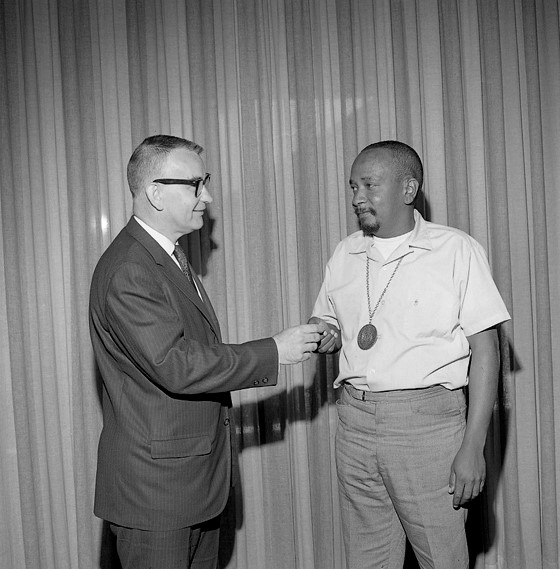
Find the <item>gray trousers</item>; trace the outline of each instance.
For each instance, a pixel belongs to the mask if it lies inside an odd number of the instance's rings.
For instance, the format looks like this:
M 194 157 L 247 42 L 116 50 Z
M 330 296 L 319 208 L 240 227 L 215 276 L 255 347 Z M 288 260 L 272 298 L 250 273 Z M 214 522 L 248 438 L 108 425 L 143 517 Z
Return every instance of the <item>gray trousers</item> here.
M 199 525 L 170 531 L 148 531 L 123 527 L 111 523 L 110 527 L 117 540 L 117 550 L 122 569 L 216 569 L 218 565 L 219 528 L 219 517 Z
M 336 436 L 336 455 L 343 534 L 348 569 L 402 569 L 407 536 L 422 569 L 468 569 L 468 554 L 465 531 L 466 509 L 454 510 L 448 488 L 451 465 L 464 437 L 466 408 L 463 390 L 450 391 L 440 386 L 424 389 L 374 393 L 359 391 L 347 384 L 337 404 L 338 424 Z

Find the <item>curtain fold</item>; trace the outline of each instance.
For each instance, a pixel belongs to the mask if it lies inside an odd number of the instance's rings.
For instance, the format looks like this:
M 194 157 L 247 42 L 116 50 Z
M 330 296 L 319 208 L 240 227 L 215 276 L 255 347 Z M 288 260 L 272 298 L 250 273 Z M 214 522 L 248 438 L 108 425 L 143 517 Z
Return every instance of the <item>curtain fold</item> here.
M 193 139 L 203 146 L 213 200 L 203 230 L 185 239 L 189 255 L 213 301 L 226 341 L 239 342 L 265 336 L 308 320 L 326 265 L 338 241 L 357 228 L 347 182 L 352 161 L 362 147 L 379 139 L 400 139 L 417 149 L 425 164 L 425 186 L 417 206 L 428 219 L 467 231 L 487 248 L 493 274 L 513 318 L 499 330 L 502 355 L 499 392 L 486 448 L 488 476 L 486 493 L 470 509 L 468 529 L 474 569 L 559 569 L 560 413 L 560 302 L 560 192 L 560 20 L 558 0 L 15 0 L 0 3 L 0 120 L 5 143 L 0 148 L 0 430 L 0 507 L 7 522 L 0 525 L 0 567 L 109 569 L 115 561 L 109 534 L 92 513 L 97 441 L 101 427 L 99 378 L 91 350 L 87 313 L 89 283 L 96 261 L 131 215 L 131 197 L 126 184 L 126 162 L 144 137 L 162 132 Z M 225 511 L 221 563 L 226 568 L 344 569 L 334 455 L 337 356 L 316 356 L 301 365 L 282 369 L 278 387 L 233 393 L 240 480 Z

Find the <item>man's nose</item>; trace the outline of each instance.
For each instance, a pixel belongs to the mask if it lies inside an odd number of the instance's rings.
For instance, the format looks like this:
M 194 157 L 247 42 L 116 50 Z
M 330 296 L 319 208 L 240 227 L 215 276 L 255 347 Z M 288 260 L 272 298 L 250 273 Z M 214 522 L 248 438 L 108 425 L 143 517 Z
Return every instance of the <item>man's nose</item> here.
M 353 195 L 352 204 L 354 207 L 361 204 L 365 203 L 366 201 L 365 191 L 363 187 L 357 187 Z
M 213 199 L 206 186 L 205 184 L 200 195 L 200 200 L 206 203 L 212 203 Z

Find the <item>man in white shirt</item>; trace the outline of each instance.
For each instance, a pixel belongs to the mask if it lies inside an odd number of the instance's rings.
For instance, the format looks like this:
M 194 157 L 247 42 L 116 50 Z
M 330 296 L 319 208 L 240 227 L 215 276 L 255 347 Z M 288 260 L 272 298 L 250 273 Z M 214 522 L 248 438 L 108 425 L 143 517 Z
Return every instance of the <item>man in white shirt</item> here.
M 511 318 L 492 279 L 484 250 L 474 239 L 457 229 L 426 222 L 413 205 L 424 178 L 421 160 L 413 149 L 399 141 L 384 141 L 367 146 L 354 161 L 351 172 L 352 203 L 361 229 L 341 241 L 327 265 L 325 278 L 309 322 L 321 325 L 324 335 L 317 351 L 327 354 L 340 349 L 339 374 L 334 384 L 344 389 L 337 405 L 339 420 L 336 438 L 336 455 L 343 529 L 348 569 L 402 568 L 407 536 L 422 569 L 467 569 L 468 557 L 464 525 L 467 513 L 462 507 L 481 492 L 485 479 L 484 445 L 497 387 L 499 362 L 497 325 Z M 469 395 L 468 422 L 464 392 L 467 383 Z

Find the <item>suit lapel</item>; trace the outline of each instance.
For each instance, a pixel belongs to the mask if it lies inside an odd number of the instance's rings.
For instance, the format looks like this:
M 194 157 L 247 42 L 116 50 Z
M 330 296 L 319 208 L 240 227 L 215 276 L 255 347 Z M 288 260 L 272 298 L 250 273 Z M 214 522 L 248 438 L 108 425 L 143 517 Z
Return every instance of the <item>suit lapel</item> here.
M 132 218 L 127 225 L 127 231 L 146 248 L 155 261 L 166 275 L 196 307 L 202 314 L 210 325 L 218 341 L 222 341 L 218 322 L 210 301 L 200 281 L 193 271 L 193 277 L 201 293 L 204 302 L 202 301 L 195 288 L 188 280 L 176 264 L 162 247 Z

